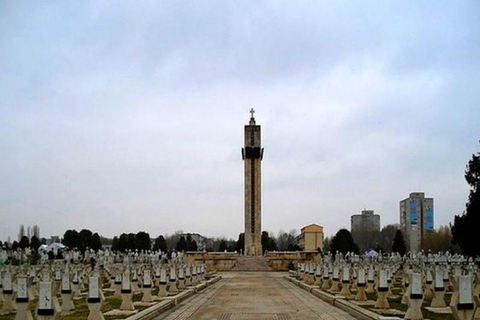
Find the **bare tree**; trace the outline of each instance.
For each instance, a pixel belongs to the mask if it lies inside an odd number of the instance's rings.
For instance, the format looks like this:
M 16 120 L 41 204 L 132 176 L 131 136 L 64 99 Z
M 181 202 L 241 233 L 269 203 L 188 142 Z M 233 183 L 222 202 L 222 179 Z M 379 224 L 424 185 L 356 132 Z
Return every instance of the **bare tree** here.
M 21 240 L 24 235 L 25 237 L 25 228 L 23 224 L 21 224 L 19 229 L 18 238 L 19 243 L 20 241 Z
M 38 238 L 39 240 L 40 238 L 40 229 L 38 225 L 33 225 L 32 230 L 32 234 L 33 232 L 32 236 L 34 236 Z

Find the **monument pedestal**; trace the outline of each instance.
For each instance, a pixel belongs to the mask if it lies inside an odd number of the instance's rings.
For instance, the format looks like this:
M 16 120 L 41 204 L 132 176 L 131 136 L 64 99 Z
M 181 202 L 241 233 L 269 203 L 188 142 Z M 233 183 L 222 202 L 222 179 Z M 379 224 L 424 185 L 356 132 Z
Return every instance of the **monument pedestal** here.
M 442 290 L 440 290 L 436 288 L 434 292 L 434 297 L 431 302 L 430 307 L 446 307 L 446 304 L 444 300 L 445 291 L 442 287 Z
M 105 319 L 101 311 L 101 307 L 102 305 L 100 301 L 100 299 L 99 299 L 94 302 L 88 302 L 89 315 L 88 316 L 87 320 L 105 320 Z
M 16 309 L 16 307 L 13 298 L 13 291 L 8 291 L 4 290 L 3 293 L 4 302 L 3 303 L 2 311 L 15 311 Z
M 169 284 L 168 293 L 172 293 L 175 294 L 179 292 L 178 287 L 177 289 L 176 279 L 174 280 L 170 279 Z
M 184 289 L 186 288 L 185 283 L 185 279 L 181 278 L 179 278 L 178 283 L 178 288 L 180 289 Z
M 409 287 L 409 284 L 406 284 L 404 290 L 402 297 L 401 303 L 403 304 L 407 304 L 408 306 L 409 289 L 408 291 Z
M 387 298 L 388 292 L 388 288 L 384 288 L 384 290 L 380 290 L 383 288 L 379 288 L 378 292 L 377 293 L 377 299 L 374 307 L 378 309 L 387 309 L 390 307 Z
M 414 298 L 413 299 L 411 295 L 408 299 L 408 308 L 406 313 L 404 319 L 411 320 L 423 320 L 423 315 L 421 309 L 421 308 L 423 301 L 423 297 Z
M 79 282 L 74 282 L 76 281 L 72 282 L 72 288 L 71 286 L 73 293 L 73 298 L 76 297 L 80 297 L 81 295 L 81 293 L 79 289 Z
M 333 279 L 332 281 L 332 285 L 330 289 L 331 292 L 340 292 L 339 281 L 338 279 Z
M 164 297 L 168 295 L 167 291 L 166 290 L 167 284 L 165 283 L 160 282 L 159 286 L 158 297 Z
M 455 319 L 462 320 L 470 320 L 474 319 L 475 309 L 474 305 L 472 305 L 465 308 L 460 308 L 460 309 L 453 307 L 451 307 L 451 309 Z
M 140 292 L 140 289 L 138 285 L 138 279 L 132 279 L 131 283 L 132 291 L 135 293 Z
M 375 293 L 375 289 L 374 286 L 375 282 L 373 281 L 368 281 L 367 286 L 365 290 L 365 292 L 370 294 L 371 293 Z
M 115 284 L 115 288 L 114 297 L 117 297 L 118 298 L 122 296 L 121 290 L 122 288 L 122 283 L 120 282 L 121 283 L 116 282 Z
M 22 299 L 20 302 L 20 299 L 17 299 L 16 308 L 17 306 L 17 312 L 15 318 L 15 320 L 33 320 L 33 317 L 29 307 L 31 305 L 27 297 L 26 299 Z
M 120 310 L 124 311 L 126 310 L 130 311 L 131 310 L 135 310 L 135 308 L 132 301 L 132 291 L 130 290 L 122 290 L 121 297 L 122 295 L 122 302 L 120 308 Z
M 72 291 L 68 292 L 62 291 L 61 295 L 62 299 L 62 303 L 61 308 L 62 311 L 71 311 L 75 309 L 75 307 L 72 298 L 73 298 L 73 294 Z
M 340 294 L 346 298 L 350 298 L 351 297 L 351 293 L 349 288 L 350 286 L 350 282 L 348 281 L 342 281 L 342 288 Z
M 54 308 L 56 313 L 60 313 L 62 310 L 62 308 L 59 301 L 57 296 L 52 296 L 52 300 L 53 308 Z
M 323 282 L 321 288 L 323 290 L 327 290 L 331 287 L 330 280 L 329 278 L 325 278 L 324 276 Z
M 426 281 L 425 290 L 425 300 L 430 300 L 434 298 L 434 292 L 432 286 L 433 286 L 433 282 L 431 281 L 427 282 Z
M 360 284 L 356 286 L 358 287 L 357 293 L 355 299 L 357 301 L 367 301 L 367 297 L 365 291 L 365 286 Z
M 146 286 L 145 284 L 142 288 L 143 294 L 141 301 L 144 302 L 153 302 L 153 298 L 151 292 L 151 286 Z

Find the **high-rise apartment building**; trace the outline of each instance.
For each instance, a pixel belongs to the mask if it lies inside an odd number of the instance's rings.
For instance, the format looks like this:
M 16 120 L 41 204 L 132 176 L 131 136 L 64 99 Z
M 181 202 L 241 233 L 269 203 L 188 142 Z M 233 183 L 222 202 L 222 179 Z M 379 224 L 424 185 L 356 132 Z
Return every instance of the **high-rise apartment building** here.
M 424 237 L 428 233 L 434 230 L 434 202 L 433 198 L 425 198 L 425 194 L 421 192 L 410 193 L 410 197 L 400 201 L 400 226 L 407 244 L 407 250 L 414 252 L 420 252 L 422 247 Z
M 374 210 L 368 210 L 364 209 L 366 210 L 362 210 L 361 214 L 355 214 L 351 216 L 351 229 L 352 237 L 359 247 L 360 251 L 364 252 L 370 249 L 374 249 L 378 241 L 378 236 L 380 232 L 380 215 L 374 214 Z
M 374 214 L 374 210 L 362 210 L 361 214 L 355 214 L 351 216 L 351 232 L 374 231 L 380 231 L 380 215 Z

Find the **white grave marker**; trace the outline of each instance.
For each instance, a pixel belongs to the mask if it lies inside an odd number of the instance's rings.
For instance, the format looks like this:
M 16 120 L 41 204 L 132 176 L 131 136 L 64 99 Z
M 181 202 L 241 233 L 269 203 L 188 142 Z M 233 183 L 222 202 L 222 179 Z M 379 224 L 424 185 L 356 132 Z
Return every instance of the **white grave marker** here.
M 88 302 L 91 303 L 98 303 L 100 302 L 99 287 L 99 278 L 94 276 L 89 278 L 89 289 L 88 294 L 89 294 L 88 298 Z
M 461 305 L 463 306 L 472 305 L 473 308 L 472 290 L 472 287 L 471 276 L 460 276 L 459 279 L 459 308 Z
M 26 299 L 25 303 L 26 302 L 28 302 L 27 280 L 27 278 L 23 277 L 17 278 L 17 302 L 22 302 L 24 301 L 19 301 L 18 299 L 22 300 Z
M 52 300 L 52 287 L 51 282 L 40 282 L 39 287 L 39 293 L 38 314 L 41 315 L 53 315 L 54 311 L 52 305 L 53 307 Z

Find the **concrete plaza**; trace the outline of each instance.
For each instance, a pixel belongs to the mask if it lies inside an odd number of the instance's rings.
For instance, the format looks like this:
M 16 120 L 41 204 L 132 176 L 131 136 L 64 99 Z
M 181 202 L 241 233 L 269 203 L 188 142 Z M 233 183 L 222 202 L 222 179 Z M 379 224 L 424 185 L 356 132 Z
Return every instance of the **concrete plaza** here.
M 340 309 L 326 303 L 284 279 L 285 273 L 265 272 L 230 272 L 221 274 L 223 279 L 202 292 L 183 302 L 167 313 L 159 316 L 154 319 L 167 319 L 171 320 L 192 319 L 244 320 L 249 319 L 264 320 L 299 319 L 350 320 L 356 319 Z

